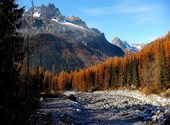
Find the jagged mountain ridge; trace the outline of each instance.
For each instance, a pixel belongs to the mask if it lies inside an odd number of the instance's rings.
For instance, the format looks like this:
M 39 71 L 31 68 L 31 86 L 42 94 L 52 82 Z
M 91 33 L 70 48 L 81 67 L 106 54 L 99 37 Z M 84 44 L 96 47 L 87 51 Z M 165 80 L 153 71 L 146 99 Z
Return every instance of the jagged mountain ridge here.
M 26 16 L 32 16 L 36 18 L 49 19 L 54 19 L 58 22 L 68 22 L 79 25 L 80 26 L 87 28 L 87 27 L 84 21 L 82 21 L 79 17 L 73 16 L 69 16 L 67 17 L 63 16 L 58 8 L 56 8 L 54 4 L 50 4 L 47 6 L 44 5 L 40 6 L 35 6 L 33 10 L 33 8 L 31 8 L 27 11 L 25 13 Z
M 129 43 L 126 41 L 122 41 L 119 37 L 115 37 L 112 41 L 112 44 L 117 46 L 121 48 L 122 50 L 126 51 L 127 50 L 131 52 L 135 52 L 135 53 L 140 51 L 140 50 L 144 48 L 145 45 L 146 47 L 146 44 L 142 43 L 141 44 Z
M 33 66 L 39 65 L 46 69 L 51 70 L 54 63 L 57 67 L 57 72 L 63 70 L 68 70 L 68 71 L 86 67 L 107 59 L 108 57 L 119 56 L 123 56 L 124 52 L 118 47 L 113 45 L 107 41 L 103 33 L 98 30 L 94 28 L 88 28 L 85 22 L 78 17 L 74 16 L 70 16 L 66 17 L 62 15 L 58 8 L 55 7 L 54 4 L 50 4 L 47 6 L 43 5 L 39 7 L 32 8 L 25 13 L 22 19 L 22 27 L 21 32 L 29 35 L 31 49 L 30 50 L 30 65 Z

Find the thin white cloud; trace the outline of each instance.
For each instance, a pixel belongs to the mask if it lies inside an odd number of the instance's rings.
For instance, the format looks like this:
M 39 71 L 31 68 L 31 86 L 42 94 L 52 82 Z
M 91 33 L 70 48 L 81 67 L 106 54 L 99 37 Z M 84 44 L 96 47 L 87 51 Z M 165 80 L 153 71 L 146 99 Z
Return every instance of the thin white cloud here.
M 91 15 L 99 15 L 112 14 L 111 10 L 113 10 L 113 8 L 111 7 L 103 7 L 101 8 L 87 8 L 83 9 L 84 12 Z
M 112 6 L 103 7 L 97 8 L 88 8 L 81 10 L 84 12 L 90 15 L 97 16 L 117 14 L 124 14 L 128 15 L 132 18 L 137 20 L 140 23 L 150 21 L 157 16 L 158 13 L 156 13 L 162 9 L 160 5 L 156 4 L 152 5 L 144 5 L 128 3 L 120 3 L 120 4 Z
M 157 6 L 153 5 L 154 6 L 149 6 L 145 5 L 141 6 L 129 6 L 122 4 L 124 5 L 111 6 L 107 7 L 95 8 L 88 8 L 82 9 L 82 11 L 88 14 L 95 15 L 111 14 L 119 13 L 122 14 L 132 14 L 139 13 L 150 12 L 156 10 L 156 7 L 158 10 Z
M 157 9 L 158 7 L 158 5 L 149 5 L 151 6 L 147 5 L 132 5 L 122 4 L 118 4 L 120 5 L 112 6 L 97 8 L 90 8 L 82 9 L 84 12 L 92 15 L 96 15 L 111 14 L 119 13 L 122 14 L 135 14 L 140 13 L 151 12 Z
M 151 22 L 154 23 L 160 21 L 156 19 L 160 18 L 158 17 L 160 16 L 155 13 L 151 13 L 147 12 L 149 13 L 144 13 L 133 15 L 133 19 L 135 19 L 139 25 L 140 24 L 147 22 Z
M 114 6 L 114 11 L 115 13 L 126 14 L 137 14 L 149 12 L 153 11 L 155 9 L 155 5 L 150 6 L 148 5 L 143 5 L 131 4 L 123 3 L 125 4 L 120 4 L 116 6 Z

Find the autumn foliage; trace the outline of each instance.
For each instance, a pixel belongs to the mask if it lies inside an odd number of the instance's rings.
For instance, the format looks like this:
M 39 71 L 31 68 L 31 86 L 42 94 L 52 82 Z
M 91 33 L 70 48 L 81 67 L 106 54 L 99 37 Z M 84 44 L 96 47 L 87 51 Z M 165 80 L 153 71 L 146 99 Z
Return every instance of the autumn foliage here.
M 118 88 L 123 87 L 135 89 L 138 88 L 148 93 L 158 93 L 167 89 L 170 87 L 170 31 L 165 37 L 159 38 L 148 45 L 142 50 L 138 54 L 133 54 L 123 57 L 118 57 L 110 58 L 105 61 L 85 69 L 82 69 L 78 71 L 67 73 L 63 71 L 54 77 L 50 77 L 50 72 L 45 71 L 44 82 L 45 85 L 47 81 L 50 87 L 52 85 L 54 86 L 50 88 L 56 91 L 59 90 L 69 89 L 73 89 L 77 91 L 103 90 L 114 88 Z

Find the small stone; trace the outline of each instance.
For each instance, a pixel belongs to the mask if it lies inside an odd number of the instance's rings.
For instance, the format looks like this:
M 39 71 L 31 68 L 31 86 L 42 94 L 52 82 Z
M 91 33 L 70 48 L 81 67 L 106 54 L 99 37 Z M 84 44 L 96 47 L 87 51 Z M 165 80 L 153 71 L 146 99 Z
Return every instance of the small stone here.
M 164 123 L 164 125 L 168 125 L 170 122 L 170 115 L 168 116 L 167 117 L 167 118 Z
M 126 105 L 125 108 L 128 109 L 131 107 L 128 105 Z
M 152 115 L 152 121 L 155 122 L 156 122 L 158 118 L 155 114 L 153 117 Z
M 146 109 L 144 112 L 148 114 L 149 114 L 153 111 L 150 109 Z
M 136 113 L 140 113 L 140 111 L 138 110 L 133 111 Z
M 156 114 L 156 111 L 154 110 L 152 110 L 150 114 L 150 116 L 152 116 Z
M 162 113 L 161 112 L 159 109 L 156 113 L 157 117 L 158 116 Z
M 122 115 L 123 116 L 127 116 L 129 114 L 127 112 L 123 112 Z
M 163 119 L 164 118 L 164 114 L 162 113 L 161 113 L 157 116 L 159 120 L 160 119 Z
M 80 109 L 76 109 L 77 113 L 78 112 L 82 111 Z
M 152 119 L 148 116 L 146 117 L 144 117 L 143 120 L 146 121 L 150 121 Z
M 163 107 L 161 107 L 159 108 L 160 112 L 164 112 L 165 110 L 165 108 Z
M 43 101 L 43 97 L 42 98 L 41 96 L 40 101 Z
M 170 110 L 166 109 L 165 109 L 164 113 L 167 114 L 169 114 L 170 112 Z
M 140 110 L 144 110 L 144 106 L 139 106 L 138 110 L 139 109 Z
M 144 113 L 142 114 L 140 114 L 139 117 L 142 118 L 148 117 L 148 114 Z
M 124 101 L 125 104 L 128 104 L 128 101 Z
M 70 94 L 70 95 L 66 97 L 68 99 L 75 102 L 78 102 L 76 97 L 72 94 Z
M 40 114 L 46 116 L 48 114 L 44 112 Z

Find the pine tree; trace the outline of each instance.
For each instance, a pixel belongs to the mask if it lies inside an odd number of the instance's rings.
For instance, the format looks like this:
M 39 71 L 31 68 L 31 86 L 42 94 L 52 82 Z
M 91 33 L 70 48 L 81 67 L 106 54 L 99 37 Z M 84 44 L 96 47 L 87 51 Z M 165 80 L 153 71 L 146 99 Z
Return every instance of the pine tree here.
M 51 73 L 49 71 L 45 71 L 44 76 L 44 81 L 43 79 L 44 86 L 44 90 L 47 94 L 50 90 L 50 84 L 49 86 L 50 82 L 50 77 Z
M 19 20 L 22 16 L 24 10 L 23 8 L 19 9 L 18 10 L 18 6 L 15 2 L 15 0 L 0 0 L 0 95 L 3 95 L 3 99 L 5 99 L 4 101 L 9 99 L 16 94 L 13 93 L 17 90 L 16 89 L 18 82 L 19 71 L 20 71 L 22 65 L 22 61 L 24 56 L 23 49 L 22 50 L 23 39 L 18 31 L 21 25 L 21 23 Z M 2 101 L 1 101 L 1 102 L 5 103 Z
M 128 69 L 126 72 L 126 78 L 125 76 L 126 80 L 126 84 L 129 86 L 131 86 L 132 82 L 132 62 L 130 60 L 127 65 L 126 69 Z
M 138 71 L 138 61 L 136 58 L 133 62 L 132 69 L 132 84 L 135 86 L 133 87 L 138 87 L 139 85 Z
M 19 29 L 21 25 L 21 23 L 19 19 L 21 18 L 24 10 L 23 8 L 19 9 L 18 10 L 18 6 L 15 2 L 15 0 L 0 0 L 0 95 L 1 99 L 0 104 L 0 118 L 1 124 L 15 124 L 13 123 L 18 121 L 16 120 L 19 116 L 19 109 L 21 105 L 20 104 L 21 100 L 17 99 L 22 95 L 19 95 L 19 73 L 22 66 L 22 62 L 24 57 L 23 46 L 22 48 L 23 42 L 23 37 L 22 39 L 20 32 L 19 34 Z

